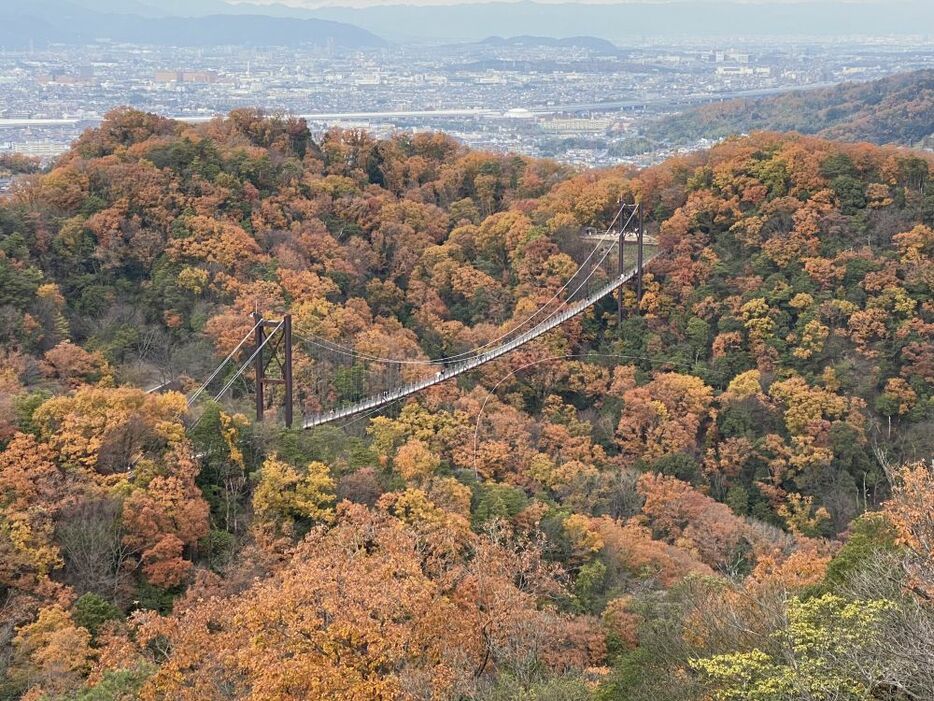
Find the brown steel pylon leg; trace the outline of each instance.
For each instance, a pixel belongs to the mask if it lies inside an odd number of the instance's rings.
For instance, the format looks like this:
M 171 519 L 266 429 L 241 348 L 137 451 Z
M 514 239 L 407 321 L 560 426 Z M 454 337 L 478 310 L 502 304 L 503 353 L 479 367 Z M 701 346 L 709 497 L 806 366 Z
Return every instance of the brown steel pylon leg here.
M 621 227 L 618 242 L 618 274 L 621 278 L 625 272 L 625 227 Z M 621 324 L 624 316 L 624 289 L 622 284 L 617 291 L 618 299 L 618 323 Z M 619 220 L 622 221 L 622 215 Z
M 642 206 L 641 202 L 637 205 L 638 209 L 638 228 L 637 259 L 637 304 L 640 305 L 643 297 L 643 278 L 644 256 L 644 223 Z
M 285 314 L 283 321 L 283 346 L 284 358 L 283 369 L 284 391 L 284 414 L 285 424 L 287 428 L 291 428 L 293 421 L 293 390 L 292 367 L 292 320 L 290 314 Z
M 263 421 L 265 407 L 264 396 L 265 374 L 265 366 L 262 348 L 265 341 L 265 331 L 262 317 L 257 310 L 252 315 L 257 324 L 255 334 L 255 344 L 254 348 L 255 356 L 254 360 L 255 374 L 255 397 L 256 419 L 258 423 Z

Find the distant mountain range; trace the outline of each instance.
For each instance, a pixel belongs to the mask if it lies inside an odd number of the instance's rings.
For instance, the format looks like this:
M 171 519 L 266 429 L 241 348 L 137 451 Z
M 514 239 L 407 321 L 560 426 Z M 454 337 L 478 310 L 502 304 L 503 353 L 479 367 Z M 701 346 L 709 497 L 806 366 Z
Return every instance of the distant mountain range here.
M 397 4 L 361 8 L 327 7 L 314 10 L 314 16 L 352 23 L 393 40 L 449 40 L 478 41 L 494 32 L 502 36 L 529 35 L 556 37 L 595 36 L 619 43 L 636 38 L 658 36 L 673 37 L 700 36 L 731 38 L 746 36 L 928 34 L 934 33 L 934 3 L 930 0 L 868 0 L 864 2 L 829 0 L 822 2 L 784 2 L 773 0 L 761 2 L 742 2 L 726 0 L 676 0 L 672 2 L 643 1 L 607 3 L 538 3 L 525 0 L 518 2 L 480 2 L 427 6 Z
M 11 49 L 38 48 L 53 43 L 82 43 L 103 39 L 118 42 L 171 46 L 256 45 L 300 46 L 308 45 L 355 49 L 380 47 L 387 44 L 383 39 L 366 30 L 339 21 L 252 15 L 221 14 L 192 17 L 167 16 L 149 12 L 146 5 L 138 0 L 117 3 L 109 0 L 83 0 L 81 4 L 64 0 L 31 0 L 21 5 L 0 8 L 0 48 Z M 89 8 L 88 4 L 110 11 L 99 11 Z
M 230 2 L 226 0 L 70 0 L 75 4 L 99 12 L 138 14 L 146 16 L 200 16 L 224 14 L 239 14 L 281 17 L 314 18 L 313 11 L 279 3 L 268 4 L 257 2 Z
M 934 147 L 934 70 L 920 70 L 870 82 L 844 84 L 829 88 L 793 92 L 766 98 L 736 100 L 704 106 L 648 125 L 643 129 L 644 135 L 650 139 L 676 145 L 688 145 L 702 138 L 716 139 L 735 134 L 761 130 L 778 131 L 795 131 L 841 141 L 866 141 L 875 143 Z
M 63 25 L 57 13 L 43 14 L 41 7 L 68 5 L 67 15 L 76 16 L 76 10 L 94 13 L 90 28 L 109 35 L 136 37 L 141 32 L 139 18 L 146 18 L 148 29 L 159 32 L 159 44 L 180 29 L 180 37 L 193 34 L 172 19 L 182 17 L 211 18 L 211 27 L 196 25 L 199 33 L 208 30 L 202 43 L 238 42 L 248 26 L 254 29 L 251 44 L 292 43 L 298 37 L 312 42 L 347 43 L 353 47 L 374 45 L 377 36 L 396 41 L 482 41 L 493 32 L 505 37 L 586 38 L 594 37 L 619 43 L 638 38 L 654 36 L 700 36 L 719 37 L 817 35 L 934 35 L 934 3 L 930 0 L 827 0 L 820 2 L 713 0 L 636 1 L 619 3 L 520 2 L 477 2 L 429 6 L 404 4 L 363 7 L 323 7 L 311 10 L 279 3 L 231 2 L 224 0 L 20 0 L 18 8 L 0 8 L 0 44 L 11 48 L 18 42 L 71 40 L 88 29 L 87 22 Z M 340 29 L 333 25 L 305 24 L 289 30 L 275 19 L 326 20 L 352 26 Z M 112 15 L 126 15 L 136 19 L 114 24 Z M 153 26 L 150 19 L 166 20 Z M 19 0 L 1 0 L 9 5 Z

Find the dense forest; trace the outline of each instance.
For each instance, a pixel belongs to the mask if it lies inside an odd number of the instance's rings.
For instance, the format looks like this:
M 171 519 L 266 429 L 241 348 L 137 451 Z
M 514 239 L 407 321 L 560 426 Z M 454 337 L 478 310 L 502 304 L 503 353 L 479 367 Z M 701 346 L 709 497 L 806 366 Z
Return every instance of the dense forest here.
M 868 82 L 845 84 L 828 88 L 792 92 L 773 97 L 735 100 L 709 105 L 659 120 L 644 129 L 644 136 L 651 140 L 677 145 L 690 144 L 702 138 L 714 139 L 761 130 L 793 131 L 840 141 L 934 147 L 934 70 L 922 70 Z
M 301 120 L 242 110 L 199 127 L 118 109 L 46 172 L 20 177 L 0 217 L 0 699 L 253 699 L 606 701 L 934 699 L 934 471 L 923 460 L 934 454 L 934 226 L 933 157 L 919 152 L 760 132 L 653 168 L 577 172 L 552 162 L 470 151 L 442 134 L 401 135 L 379 142 L 357 131 L 331 131 L 316 143 Z M 181 391 L 144 392 L 148 384 L 179 378 L 183 392 L 197 385 L 253 326 L 248 313 L 292 314 L 296 331 L 369 352 L 418 359 L 462 352 L 498 336 L 554 295 L 574 272 L 579 232 L 608 224 L 621 200 L 641 202 L 662 254 L 650 267 L 641 304 L 629 290 L 622 323 L 611 299 L 503 358 L 364 421 L 306 431 L 284 429 L 274 408 L 262 423 L 250 421 L 250 376 L 222 401 L 187 404 Z M 295 384 L 340 394 L 346 376 L 298 347 Z M 312 411 L 318 395 L 308 392 L 297 400 Z

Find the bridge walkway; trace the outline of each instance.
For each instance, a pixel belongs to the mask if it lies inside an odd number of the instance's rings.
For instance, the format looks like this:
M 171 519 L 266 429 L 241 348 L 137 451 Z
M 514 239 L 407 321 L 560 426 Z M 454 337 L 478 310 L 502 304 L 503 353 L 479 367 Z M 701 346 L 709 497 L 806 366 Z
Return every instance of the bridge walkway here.
M 569 306 L 558 314 L 543 321 L 526 332 L 490 350 L 442 369 L 434 376 L 365 398 L 344 407 L 306 416 L 302 427 L 307 429 L 360 414 L 394 402 L 451 379 L 493 361 L 530 342 L 584 311 L 604 297 L 611 294 L 635 276 L 638 271 L 636 267 L 612 279 L 589 296 Z M 656 253 L 645 258 L 645 266 L 659 254 Z

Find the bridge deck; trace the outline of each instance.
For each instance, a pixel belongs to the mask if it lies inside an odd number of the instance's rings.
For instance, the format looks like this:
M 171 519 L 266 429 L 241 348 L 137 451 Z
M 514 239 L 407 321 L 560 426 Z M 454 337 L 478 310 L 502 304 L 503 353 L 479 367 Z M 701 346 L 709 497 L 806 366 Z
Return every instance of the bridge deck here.
M 604 297 L 612 293 L 635 276 L 638 268 L 633 268 L 627 272 L 612 279 L 598 290 L 584 299 L 569 306 L 559 314 L 543 321 L 526 332 L 480 355 L 452 365 L 443 369 L 435 376 L 401 386 L 393 390 L 369 397 L 341 408 L 309 415 L 304 419 L 303 428 L 306 429 L 356 415 L 389 404 L 467 372 L 499 358 L 546 333 L 573 317 L 581 313 Z M 644 266 L 656 257 L 657 253 L 646 257 Z
M 582 234 L 578 237 L 584 241 L 619 241 L 620 232 L 595 232 Z M 626 232 L 623 239 L 627 243 L 638 243 L 638 232 Z M 657 237 L 644 235 L 643 240 L 644 246 L 654 246 L 658 245 Z

